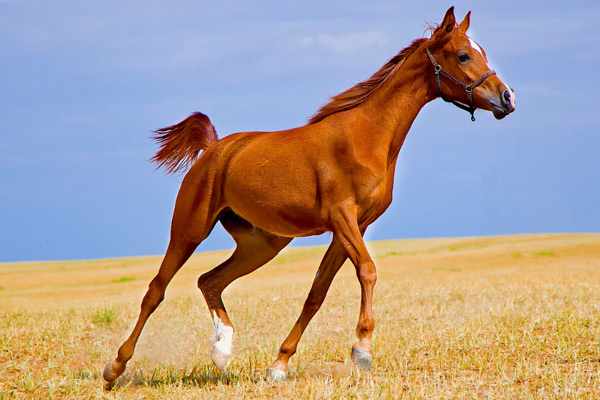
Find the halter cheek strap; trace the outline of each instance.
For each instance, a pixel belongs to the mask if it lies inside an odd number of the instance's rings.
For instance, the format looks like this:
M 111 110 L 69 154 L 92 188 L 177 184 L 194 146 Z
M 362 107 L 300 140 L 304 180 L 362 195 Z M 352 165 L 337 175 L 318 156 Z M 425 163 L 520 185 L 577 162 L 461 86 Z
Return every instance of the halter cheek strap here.
M 426 48 L 427 55 L 434 67 L 436 82 L 440 97 L 445 101 L 449 102 L 471 114 L 471 120 L 475 121 L 474 113 L 476 109 L 473 103 L 473 98 L 472 94 L 473 90 L 491 76 L 496 74 L 494 70 L 489 70 L 472 83 L 468 85 L 463 82 L 442 68 L 440 64 L 437 62 L 428 48 Z M 445 98 L 441 88 L 440 75 L 443 75 L 455 84 L 464 88 L 467 94 L 468 105 L 463 104 L 463 103 Z

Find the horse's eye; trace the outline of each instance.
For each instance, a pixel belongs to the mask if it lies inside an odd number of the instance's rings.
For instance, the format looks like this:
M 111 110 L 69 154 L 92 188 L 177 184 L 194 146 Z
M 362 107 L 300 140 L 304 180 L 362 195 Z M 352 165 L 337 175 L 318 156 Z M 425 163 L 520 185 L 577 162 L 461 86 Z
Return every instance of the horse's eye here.
M 468 54 L 464 53 L 459 53 L 458 55 L 458 59 L 460 62 L 464 62 L 470 60 L 470 56 Z

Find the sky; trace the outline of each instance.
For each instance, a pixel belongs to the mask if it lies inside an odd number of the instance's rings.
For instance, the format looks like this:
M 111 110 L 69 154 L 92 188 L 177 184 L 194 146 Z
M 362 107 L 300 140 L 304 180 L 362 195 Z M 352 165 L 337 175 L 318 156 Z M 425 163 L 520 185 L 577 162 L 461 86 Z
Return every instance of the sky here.
M 239 131 L 278 130 L 301 126 L 330 97 L 367 78 L 414 39 L 426 36 L 427 22 L 440 22 L 449 6 L 455 5 L 457 20 L 472 10 L 470 35 L 485 49 L 491 66 L 517 93 L 517 112 L 498 122 L 489 112 L 476 111 L 477 122 L 471 123 L 468 114 L 438 99 L 420 112 L 399 155 L 392 206 L 367 232 L 367 240 L 560 232 L 600 232 L 600 189 L 599 78 L 600 4 L 596 1 L 376 1 L 209 1 L 64 1 L 0 0 L 0 262 L 16 261 L 89 259 L 161 254 L 166 250 L 174 203 L 183 175 L 166 175 L 147 160 L 158 150 L 150 137 L 153 130 L 179 122 L 196 110 L 209 115 L 220 137 Z M 233 248 L 234 242 L 219 226 L 197 251 Z M 325 244 L 331 240 L 330 233 L 319 237 L 294 240 L 293 245 Z

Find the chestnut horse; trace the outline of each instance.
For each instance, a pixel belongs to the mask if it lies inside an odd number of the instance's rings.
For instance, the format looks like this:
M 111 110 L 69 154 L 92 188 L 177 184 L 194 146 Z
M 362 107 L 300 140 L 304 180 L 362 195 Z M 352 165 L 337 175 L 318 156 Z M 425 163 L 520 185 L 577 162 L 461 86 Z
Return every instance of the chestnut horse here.
M 488 66 L 485 52 L 466 34 L 470 21 L 470 11 L 460 24 L 456 24 L 453 8 L 449 8 L 439 26 L 431 29 L 431 37 L 418 39 L 395 56 L 369 79 L 334 97 L 314 115 L 306 126 L 278 132 L 248 132 L 234 134 L 219 140 L 209 119 L 204 114 L 195 113 L 182 122 L 156 132 L 161 148 L 153 159 L 171 172 L 192 166 L 183 181 L 175 205 L 169 245 L 157 275 L 151 282 L 142 302 L 140 315 L 131 334 L 119 349 L 117 357 L 108 362 L 102 374 L 109 388 L 123 372 L 134 353 L 135 345 L 148 318 L 164 298 L 165 289 L 173 277 L 219 221 L 238 245 L 230 258 L 198 279 L 198 286 L 206 300 L 216 330 L 211 357 L 216 366 L 223 370 L 231 353 L 234 330 L 221 298 L 222 291 L 236 279 L 254 271 L 275 257 L 293 238 L 333 232 L 333 239 L 321 262 L 300 316 L 280 348 L 277 358 L 267 369 L 267 378 L 280 381 L 285 380 L 288 360 L 295 353 L 300 337 L 320 307 L 334 277 L 347 258 L 354 264 L 361 289 L 360 311 L 356 330 L 358 341 L 352 347 L 351 358 L 360 369 L 370 370 L 372 357 L 372 298 L 376 277 L 376 268 L 363 240 L 364 231 L 390 206 L 397 157 L 413 121 L 425 104 L 440 96 L 473 114 L 476 108 L 491 111 L 498 120 L 515 110 L 515 94 Z

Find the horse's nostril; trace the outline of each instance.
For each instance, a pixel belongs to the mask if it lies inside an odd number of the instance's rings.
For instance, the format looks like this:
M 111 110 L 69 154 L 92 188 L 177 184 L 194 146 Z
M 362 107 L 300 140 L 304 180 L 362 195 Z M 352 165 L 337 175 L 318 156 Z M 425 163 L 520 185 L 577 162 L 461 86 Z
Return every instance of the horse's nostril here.
M 510 90 L 505 90 L 502 95 L 502 106 L 505 108 L 511 107 L 513 101 L 512 99 L 512 95 Z

